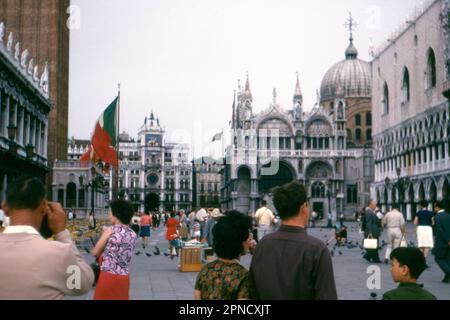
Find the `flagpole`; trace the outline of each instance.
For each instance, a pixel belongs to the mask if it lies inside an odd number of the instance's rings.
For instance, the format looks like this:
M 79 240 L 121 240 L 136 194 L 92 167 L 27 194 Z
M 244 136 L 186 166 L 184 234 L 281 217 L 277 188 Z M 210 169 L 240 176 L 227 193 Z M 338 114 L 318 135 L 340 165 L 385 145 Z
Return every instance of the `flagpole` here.
M 120 105 L 121 93 L 120 88 L 121 90 L 121 85 L 119 82 L 118 86 L 118 90 L 117 111 L 116 132 L 116 154 L 118 158 L 118 164 L 115 168 L 114 190 L 113 199 L 115 200 L 118 198 L 119 194 L 119 173 L 120 159 L 119 152 L 120 146 L 119 142 L 120 122 Z

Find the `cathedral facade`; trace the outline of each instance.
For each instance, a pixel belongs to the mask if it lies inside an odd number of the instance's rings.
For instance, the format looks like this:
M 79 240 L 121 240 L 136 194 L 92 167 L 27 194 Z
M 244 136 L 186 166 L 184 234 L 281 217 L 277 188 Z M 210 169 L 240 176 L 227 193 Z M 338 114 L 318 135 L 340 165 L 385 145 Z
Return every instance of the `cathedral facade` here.
M 267 109 L 258 113 L 254 112 L 253 98 L 248 77 L 244 88 L 238 87 L 231 124 L 231 144 L 226 151 L 226 165 L 223 170 L 222 208 L 227 209 L 235 209 L 245 213 L 254 213 L 264 198 L 271 204 L 273 188 L 295 180 L 304 184 L 307 189 L 311 207 L 321 217 L 334 219 L 341 214 L 351 216 L 366 205 L 370 199 L 370 185 L 373 180 L 373 161 L 371 141 L 371 114 L 370 101 L 371 97 L 370 64 L 357 59 L 358 54 L 351 37 L 349 47 L 346 52 L 346 59 L 333 66 L 324 78 L 321 90 L 322 96 L 310 112 L 304 112 L 303 97 L 298 76 L 291 107 L 284 109 L 277 101 L 277 94 L 274 88 L 273 100 Z M 364 133 L 355 138 L 356 128 Z M 367 122 L 356 124 L 354 119 L 358 118 Z

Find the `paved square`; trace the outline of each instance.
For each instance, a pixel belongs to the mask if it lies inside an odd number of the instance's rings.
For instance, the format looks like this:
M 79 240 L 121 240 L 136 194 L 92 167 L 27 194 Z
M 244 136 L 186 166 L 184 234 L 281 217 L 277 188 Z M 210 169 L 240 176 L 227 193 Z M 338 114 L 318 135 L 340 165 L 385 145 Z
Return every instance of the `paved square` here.
M 135 300 L 192 300 L 197 273 L 183 273 L 178 271 L 178 262 L 162 255 L 167 248 L 167 243 L 164 239 L 166 228 L 162 227 L 152 233 L 151 242 L 151 257 L 147 257 L 139 247 L 141 254 L 133 257 L 131 268 L 131 286 L 130 299 Z M 370 264 L 362 258 L 362 251 L 359 247 L 351 249 L 345 247 L 334 249 L 333 264 L 339 300 L 371 300 L 371 292 L 378 294 L 376 299 L 380 299 L 383 293 L 396 287 L 392 280 L 389 265 L 381 264 Z M 430 255 L 428 259 L 429 268 L 422 275 L 419 282 L 426 286 L 424 287 L 440 299 L 450 300 L 450 285 L 442 283 L 443 274 L 435 262 L 434 257 Z M 381 270 L 381 290 L 368 290 L 367 285 L 367 280 L 370 275 L 366 271 L 370 265 L 378 266 Z M 350 222 L 345 224 L 349 227 L 349 241 L 362 243 L 362 235 L 358 232 L 357 223 Z M 330 229 L 322 228 L 315 228 L 308 231 L 312 235 L 324 241 L 330 237 L 331 233 Z M 408 223 L 407 230 L 408 240 L 416 243 L 415 226 Z M 241 263 L 248 269 L 252 257 L 248 255 L 241 259 Z M 81 297 L 69 297 L 66 299 L 92 299 L 94 290 Z M 153 255 L 153 248 L 156 243 L 163 252 L 158 256 Z M 380 252 L 380 259 L 384 259 L 385 247 Z M 92 257 L 87 257 L 88 261 L 93 261 Z M 330 248 L 331 250 L 334 243 L 332 242 Z M 137 246 L 141 246 L 140 240 Z M 381 239 L 386 239 L 384 235 Z

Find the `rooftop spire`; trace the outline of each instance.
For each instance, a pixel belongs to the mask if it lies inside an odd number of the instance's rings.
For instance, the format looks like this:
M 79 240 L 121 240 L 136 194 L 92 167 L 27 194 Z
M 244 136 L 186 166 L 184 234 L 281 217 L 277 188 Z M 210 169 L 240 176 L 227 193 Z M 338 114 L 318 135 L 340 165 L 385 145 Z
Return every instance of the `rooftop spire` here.
M 353 37 L 353 32 L 356 28 L 358 25 L 354 19 L 352 17 L 351 12 L 349 12 L 349 18 L 344 25 L 349 31 L 350 36 L 349 37 L 350 44 L 345 53 L 346 57 L 347 60 L 352 59 L 357 59 L 358 54 L 358 50 L 356 48 L 353 43 L 354 38 Z
M 301 97 L 302 95 L 300 84 L 299 78 L 299 74 L 297 71 L 296 76 L 297 74 L 297 80 L 296 84 L 295 93 L 294 97 Z
M 249 77 L 248 70 L 247 73 L 247 77 L 245 86 L 245 90 L 244 94 L 245 96 L 245 100 L 249 100 L 252 101 L 252 96 L 250 88 Z
M 273 105 L 276 105 L 277 103 L 277 92 L 275 87 L 273 90 Z

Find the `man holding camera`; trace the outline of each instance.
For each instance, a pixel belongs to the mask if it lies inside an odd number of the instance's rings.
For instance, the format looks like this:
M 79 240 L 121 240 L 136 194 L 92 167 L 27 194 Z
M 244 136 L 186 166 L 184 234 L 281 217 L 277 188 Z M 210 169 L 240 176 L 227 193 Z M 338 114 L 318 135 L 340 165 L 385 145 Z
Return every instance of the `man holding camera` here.
M 2 266 L 0 270 L 0 300 L 7 299 L 34 299 L 39 300 L 46 299 L 63 299 L 65 295 L 81 295 L 87 293 L 92 287 L 94 276 L 92 269 L 77 249 L 66 226 L 66 214 L 60 204 L 48 202 L 45 198 L 45 188 L 41 181 L 36 178 L 24 177 L 15 181 L 8 186 L 6 200 L 1 206 L 10 219 L 11 223 L 0 236 L 0 259 Z M 46 238 L 54 235 L 55 241 L 47 241 Z

